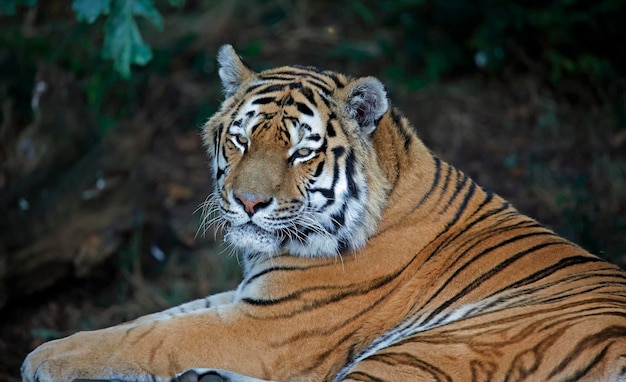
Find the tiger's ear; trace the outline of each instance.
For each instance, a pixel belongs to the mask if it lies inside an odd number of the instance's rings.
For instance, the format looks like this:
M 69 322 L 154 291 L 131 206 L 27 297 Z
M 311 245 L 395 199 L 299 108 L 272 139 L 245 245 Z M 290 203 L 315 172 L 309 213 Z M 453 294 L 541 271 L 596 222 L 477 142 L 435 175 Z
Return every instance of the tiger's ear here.
M 222 82 L 223 90 L 227 98 L 235 94 L 240 84 L 248 78 L 254 73 L 235 51 L 231 45 L 224 45 L 218 50 L 217 59 L 219 66 L 219 75 Z
M 374 77 L 365 77 L 356 80 L 350 83 L 346 86 L 344 99 L 346 110 L 351 117 L 355 119 L 365 134 L 369 135 L 375 130 L 377 121 L 385 114 L 389 105 L 385 88 L 381 81 Z

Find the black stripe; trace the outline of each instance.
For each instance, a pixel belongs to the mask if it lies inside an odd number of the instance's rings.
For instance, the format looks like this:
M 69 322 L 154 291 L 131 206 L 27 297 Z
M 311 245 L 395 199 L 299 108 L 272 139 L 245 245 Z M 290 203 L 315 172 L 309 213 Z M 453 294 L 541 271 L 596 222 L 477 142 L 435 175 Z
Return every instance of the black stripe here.
M 259 120 L 258 122 L 251 127 L 250 132 L 251 137 L 256 131 L 259 127 L 263 127 L 268 125 L 266 124 L 268 124 L 266 120 Z
M 309 135 L 305 138 L 306 140 L 316 142 L 321 140 L 321 136 L 320 135 L 315 133 L 316 134 L 311 134 Z M 302 126 L 306 128 L 308 131 L 312 131 L 311 130 L 310 126 L 306 124 L 302 124 Z
M 447 381 L 451 382 L 452 378 L 441 369 L 430 363 L 420 359 L 409 353 L 404 352 L 400 353 L 393 352 L 395 353 L 375 354 L 365 359 L 368 361 L 374 361 L 383 363 L 387 365 L 396 367 L 400 365 L 403 366 L 408 366 L 417 369 L 419 369 L 427 373 L 437 381 Z M 409 341 L 405 341 L 403 344 L 407 343 Z
M 350 249 L 351 247 L 349 238 L 347 239 L 343 239 L 338 241 L 337 251 L 340 253 L 343 253 Z
M 213 137 L 214 145 L 214 150 L 213 154 L 215 159 L 217 159 L 219 151 L 219 149 L 221 145 L 221 138 L 224 128 L 224 124 L 220 123 L 217 128 Z
M 560 330 L 554 331 L 543 338 L 531 348 L 516 353 L 517 354 L 509 365 L 504 381 L 517 381 L 528 380 L 529 375 L 537 371 L 547 349 L 548 351 L 564 333 L 567 328 L 561 328 Z M 527 361 L 532 358 L 536 362 L 530 363 Z
M 264 275 L 272 272 L 283 271 L 302 271 L 311 269 L 313 267 L 270 267 L 272 268 L 267 268 L 243 280 L 240 287 L 244 288 L 254 280 Z
M 440 190 L 439 191 L 439 196 L 436 202 L 435 201 L 435 205 L 434 209 L 439 207 L 444 196 L 448 189 L 453 168 L 452 166 L 448 164 L 447 167 L 447 171 L 443 181 L 443 185 L 442 185 Z
M 609 348 L 612 344 L 610 343 L 606 345 L 586 367 L 578 371 L 573 375 L 564 381 L 573 382 L 580 381 L 582 377 L 583 377 L 590 371 L 599 363 L 604 359 Z
M 274 97 L 263 97 L 261 98 L 255 99 L 252 103 L 252 104 L 257 105 L 264 104 L 268 104 L 273 102 L 277 102 L 276 98 Z
M 325 71 L 324 74 L 328 76 L 333 82 L 338 90 L 342 88 L 345 87 L 345 81 L 341 81 L 337 74 L 334 73 L 329 71 Z
M 494 194 L 492 191 L 483 189 L 481 186 L 480 189 L 485 195 L 485 198 L 472 214 L 469 216 L 471 217 L 475 214 L 479 212 L 479 211 L 493 200 Z M 507 209 L 509 206 L 508 202 L 503 204 L 503 206 L 506 206 Z
M 318 355 L 316 360 L 311 364 L 307 365 L 308 367 L 302 371 L 302 374 L 305 375 L 316 369 L 331 355 L 341 348 L 341 345 L 347 342 L 353 338 L 355 334 L 355 331 L 348 333 L 338 340 L 333 344 L 328 344 L 328 350 Z
M 286 105 L 292 105 L 295 103 L 294 99 L 292 95 L 288 93 L 280 100 L 280 104 L 281 106 Z
M 293 66 L 280 71 L 267 75 L 262 75 L 260 78 L 270 80 L 276 79 L 279 80 L 289 80 L 294 81 L 300 78 L 304 78 L 311 84 L 320 88 L 326 93 L 330 93 L 332 90 L 324 80 L 333 79 L 323 74 L 316 69 L 314 70 L 310 67 L 305 67 Z
M 260 78 L 263 80 L 283 82 L 285 86 L 297 79 L 298 75 L 280 74 L 273 74 L 271 75 L 262 75 Z
M 410 213 L 412 213 L 416 210 L 430 197 L 437 186 L 441 175 L 441 160 L 437 156 L 433 156 L 433 161 L 434 159 L 435 165 L 434 178 L 428 191 L 424 194 L 420 200 Z
M 301 82 L 294 82 L 289 84 L 289 87 L 291 90 L 303 88 L 301 87 L 303 86 Z
M 318 291 L 339 290 L 339 292 L 326 298 L 316 301 L 312 301 L 300 310 L 293 310 L 283 316 L 286 317 L 292 317 L 302 312 L 312 310 L 324 305 L 328 305 L 350 297 L 358 296 L 367 294 L 386 285 L 395 279 L 405 269 L 402 269 L 389 275 L 371 280 L 367 283 L 360 283 L 357 285 L 350 285 L 350 289 L 346 286 L 336 286 L 326 285 L 303 288 L 282 297 L 271 299 L 264 299 L 244 298 L 239 301 L 256 306 L 264 306 L 277 305 L 284 302 L 300 299 L 302 294 L 314 291 Z M 384 295 L 374 303 L 379 302 L 388 296 Z M 296 268 L 287 270 L 300 270 Z
M 287 86 L 286 84 L 272 84 L 268 86 L 255 94 L 255 95 L 259 95 L 267 93 L 280 91 L 284 91 Z
M 328 85 L 327 80 L 333 80 L 325 73 L 316 68 L 307 68 L 310 70 L 301 74 L 301 75 L 306 78 L 309 82 L 319 84 L 320 88 L 323 88 L 326 92 L 330 92 L 332 89 Z
M 491 209 L 473 221 L 468 223 L 461 229 L 456 232 L 456 234 L 450 236 L 441 242 L 437 247 L 432 250 L 430 254 L 425 260 L 425 263 L 438 254 L 441 249 L 449 245 L 457 239 L 461 238 L 477 224 L 487 219 L 500 213 L 509 208 L 508 202 L 504 202 L 499 208 Z M 519 228 L 518 225 L 523 223 L 517 223 L 519 224 L 496 229 L 488 232 L 485 236 L 493 237 L 497 233 L 505 232 L 512 229 Z M 444 230 L 437 235 L 433 242 L 438 239 L 447 232 L 448 228 L 447 226 Z M 479 243 L 476 241 L 468 250 Z M 481 204 L 476 211 L 478 211 L 483 205 Z
M 347 326 L 351 326 L 356 319 L 363 316 L 377 306 L 389 296 L 380 294 L 375 296 L 376 300 L 370 301 L 367 306 L 359 305 L 360 310 L 348 317 L 330 326 L 321 326 L 316 328 L 300 331 L 296 334 L 288 337 L 279 342 L 275 342 L 271 345 L 275 347 L 280 347 L 291 342 L 313 337 L 326 336 L 333 336 L 338 330 Z M 272 319 L 281 318 L 286 318 L 294 316 L 297 314 L 327 305 L 326 301 L 321 301 L 294 312 L 287 313 L 280 316 L 273 316 Z M 399 288 L 393 287 L 390 294 Z M 332 288 L 317 288 L 319 290 L 330 289 Z M 358 286 L 350 285 L 358 290 Z M 335 287 L 334 289 L 344 289 L 341 287 Z M 327 353 L 332 354 L 332 350 Z M 336 300 L 332 300 L 332 302 L 336 302 Z
M 253 85 L 249 86 L 246 90 L 246 93 L 250 94 L 251 93 L 257 89 L 266 85 L 266 83 L 261 83 Z
M 337 214 L 333 214 L 331 217 L 333 225 L 334 232 L 330 232 L 334 234 L 345 224 L 345 213 L 346 205 L 344 204 L 341 209 Z
M 406 129 L 406 125 L 404 122 L 402 113 L 398 109 L 394 107 L 391 111 L 391 116 L 394 123 L 397 127 L 397 130 L 403 139 L 404 147 L 404 151 L 408 153 L 413 138 L 413 134 Z
M 317 103 L 315 99 L 313 91 L 311 89 L 307 87 L 303 87 L 300 91 L 301 93 L 313 107 L 317 107 Z
M 626 327 L 620 326 L 612 326 L 604 329 L 598 333 L 594 333 L 589 335 L 577 343 L 576 347 L 570 351 L 560 364 L 553 370 L 549 376 L 550 380 L 558 374 L 565 370 L 573 360 L 579 357 L 586 350 L 611 339 L 620 339 L 626 336 Z M 592 367 L 600 361 L 604 356 L 604 351 L 597 355 L 588 367 Z M 575 378 L 570 378 L 567 380 L 575 381 Z
M 302 76 L 303 72 L 298 70 L 299 69 L 303 71 L 304 67 L 292 66 L 289 67 L 284 67 L 279 69 L 281 70 L 276 70 L 269 76 L 275 76 L 277 75 L 282 76 L 297 77 L 295 78 Z M 266 76 L 262 74 L 262 78 L 266 78 Z
M 569 299 L 573 296 L 582 294 L 580 289 L 575 287 L 561 290 L 559 296 L 539 298 L 537 295 L 532 298 L 522 298 L 525 296 L 533 296 L 536 292 L 540 292 L 546 289 L 559 285 L 565 289 L 567 282 L 588 281 L 592 285 L 597 282 L 597 277 L 607 277 L 594 274 L 578 274 L 563 278 L 550 282 L 544 282 L 533 288 L 521 289 L 515 292 L 510 292 L 493 301 L 489 304 L 481 307 L 481 310 L 488 310 L 506 301 L 508 308 L 523 306 L 528 306 L 531 299 L 533 304 L 551 304 L 564 301 Z M 603 282 L 595 287 L 585 289 L 584 293 L 589 293 L 603 288 Z M 608 285 L 614 286 L 616 284 L 623 288 L 626 284 L 622 283 L 609 283 Z M 579 306 L 581 302 L 575 302 L 574 304 L 570 304 L 570 306 Z M 562 293 L 572 290 L 572 294 L 566 295 Z M 548 330 L 548 328 L 556 324 L 552 324 L 544 327 L 544 330 Z M 564 309 L 568 307 L 560 305 L 557 309 Z M 517 300 L 515 305 L 510 304 L 512 300 Z M 604 300 L 598 303 L 605 304 Z M 473 311 L 467 313 L 472 315 Z M 535 310 L 533 314 L 537 313 Z
M 527 285 L 545 278 L 561 270 L 573 266 L 593 262 L 602 262 L 603 260 L 594 257 L 586 256 L 572 256 L 574 257 L 563 258 L 558 263 L 538 271 L 518 281 L 500 289 L 498 291 L 494 292 L 487 297 L 490 297 L 496 295 L 510 289 L 520 288 Z
M 345 171 L 346 179 L 348 184 L 347 187 L 349 196 L 353 197 L 358 199 L 359 193 L 359 189 L 354 179 L 356 158 L 353 152 L 350 152 L 346 158 Z M 341 152 L 343 154 L 343 147 Z M 336 148 L 332 150 L 334 152 Z
M 307 73 L 302 75 L 304 76 L 309 84 L 319 88 L 320 89 L 324 92 L 328 94 L 329 93 L 331 93 L 332 89 L 328 86 L 329 85 L 317 76 L 315 76 L 310 73 Z
M 225 170 L 220 167 L 217 167 L 216 174 L 216 180 L 218 180 L 224 175 L 225 171 Z
M 469 180 L 468 176 L 461 172 L 456 169 L 454 169 L 456 173 L 457 178 L 454 193 L 448 200 L 448 201 L 444 207 L 439 214 L 444 214 L 447 210 L 452 204 L 452 203 L 460 193 Z M 471 191 L 471 186 L 470 189 Z
M 393 295 L 395 288 L 394 286 L 388 295 L 383 295 L 378 298 L 356 314 L 344 320 L 335 328 L 330 328 L 322 334 L 327 335 L 334 333 L 339 328 L 344 327 L 363 315 L 375 307 L 389 295 Z M 351 332 L 345 336 L 334 346 L 330 346 L 329 350 L 319 356 L 315 365 L 309 367 L 309 371 L 315 368 L 329 356 L 335 353 L 340 344 L 346 341 L 347 339 L 352 338 L 355 332 Z M 391 277 L 381 278 L 382 282 L 378 282 L 370 289 L 364 291 L 357 287 L 355 293 L 351 293 L 351 295 L 360 295 L 365 294 L 374 289 L 376 289 L 384 285 L 395 278 L 395 277 L 402 272 L 398 272 L 397 274 Z M 344 297 L 338 298 L 335 296 L 328 301 L 321 304 L 312 306 L 314 308 L 320 305 L 326 305 L 330 303 L 338 301 Z M 309 336 L 309 332 L 299 332 L 301 333 L 294 338 L 299 339 Z
M 323 160 L 319 162 L 313 174 L 312 173 L 312 178 L 316 178 L 320 176 L 323 170 L 325 162 L 324 160 Z
M 226 154 L 226 146 L 228 145 L 224 144 L 222 145 L 221 146 L 222 150 L 222 154 L 223 158 L 227 158 L 228 156 Z
M 250 298 L 246 297 L 241 299 L 240 301 L 247 304 L 255 306 L 267 306 L 276 305 L 287 301 L 298 300 L 299 296 L 292 294 L 278 298 L 274 299 L 262 299 Z
M 549 246 L 563 244 L 563 241 L 552 241 L 536 245 L 525 250 L 517 253 L 475 279 L 467 285 L 460 291 L 440 305 L 429 314 L 425 320 L 425 323 L 431 320 L 437 315 L 454 303 L 481 285 L 481 284 L 509 266 L 516 261 L 529 254 Z M 487 248 L 457 269 L 437 291 L 429 299 L 424 305 L 425 306 L 437 297 L 444 289 L 450 285 L 450 280 L 455 278 L 470 265 L 480 258 L 492 251 L 519 240 L 534 236 L 539 236 L 546 233 L 529 233 L 531 234 L 520 235 L 506 240 L 496 245 Z
M 245 99 L 243 99 L 237 103 L 236 106 L 230 109 L 230 116 L 231 122 L 234 121 L 234 120 L 238 114 L 239 111 L 244 105 L 247 100 Z
M 314 193 L 319 192 L 323 197 L 327 199 L 326 203 L 324 207 L 326 207 L 331 204 L 334 203 L 334 190 L 332 186 L 331 187 L 327 189 L 319 188 L 313 188 L 309 190 L 309 193 Z
M 442 231 L 437 236 L 434 240 L 438 239 L 441 236 L 447 232 L 460 218 L 463 213 L 467 208 L 469 201 L 474 194 L 476 187 L 476 183 L 470 180 L 470 185 L 469 189 L 465 194 L 465 196 L 454 216 L 450 221 L 448 221 Z M 426 259 L 425 262 L 429 261 L 437 255 L 440 247 L 441 247 L 448 242 L 444 241 L 434 250 L 431 253 Z M 450 198 L 455 200 L 460 193 L 458 191 Z M 451 201 L 447 202 L 451 204 Z M 436 203 L 439 204 L 439 201 Z M 457 186 L 458 188 L 458 181 Z
M 470 199 L 471 199 L 475 192 L 476 187 L 476 183 L 470 180 L 470 185 L 469 189 L 465 194 L 465 196 L 461 204 L 457 209 L 455 215 L 452 220 L 447 223 L 445 230 L 446 231 L 456 223 L 460 218 L 463 213 L 467 208 Z
M 386 381 L 376 377 L 375 377 L 370 374 L 364 372 L 358 371 L 354 372 L 352 372 L 345 376 L 343 380 L 347 380 L 347 379 L 365 382 L 384 382 Z
M 309 193 L 320 192 L 327 200 L 325 207 L 335 202 L 335 198 L 334 191 L 337 183 L 339 179 L 339 168 L 338 159 L 345 153 L 345 149 L 343 146 L 339 146 L 332 149 L 334 156 L 335 156 L 333 166 L 333 180 L 331 185 L 328 189 L 318 188 L 313 188 L 309 189 Z
M 324 104 L 328 109 L 331 109 L 331 105 L 329 100 L 326 97 L 322 96 L 320 98 Z M 329 116 L 329 118 L 336 118 L 335 114 L 331 111 L 331 113 Z
M 297 110 L 302 113 L 309 116 L 313 116 L 314 114 L 312 110 L 305 104 L 300 102 L 296 102 Z
M 336 136 L 336 132 L 333 126 L 332 125 L 331 121 L 335 119 L 334 112 L 330 117 L 328 123 L 327 121 L 326 129 L 328 137 L 334 137 Z

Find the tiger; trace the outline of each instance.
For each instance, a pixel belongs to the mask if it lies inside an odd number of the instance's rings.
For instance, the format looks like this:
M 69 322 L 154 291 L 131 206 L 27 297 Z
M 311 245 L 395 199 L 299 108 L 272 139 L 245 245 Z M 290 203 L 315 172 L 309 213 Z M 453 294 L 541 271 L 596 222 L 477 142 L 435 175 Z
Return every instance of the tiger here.
M 202 126 L 202 138 L 211 161 L 214 189 L 209 198 L 218 215 L 215 221 L 205 220 L 224 230 L 224 240 L 240 252 L 244 277 L 236 290 L 216 294 L 109 328 L 84 332 L 43 344 L 29 354 L 22 365 L 22 377 L 25 382 L 87 379 L 137 381 L 578 381 L 626 381 L 626 275 L 619 267 L 597 257 L 519 212 L 502 197 L 476 184 L 470 177 L 438 157 L 419 139 L 417 129 L 390 102 L 384 85 L 375 77 L 350 77 L 337 72 L 304 66 L 285 66 L 256 72 L 228 44 L 218 50 L 219 75 L 225 97 L 220 109 Z

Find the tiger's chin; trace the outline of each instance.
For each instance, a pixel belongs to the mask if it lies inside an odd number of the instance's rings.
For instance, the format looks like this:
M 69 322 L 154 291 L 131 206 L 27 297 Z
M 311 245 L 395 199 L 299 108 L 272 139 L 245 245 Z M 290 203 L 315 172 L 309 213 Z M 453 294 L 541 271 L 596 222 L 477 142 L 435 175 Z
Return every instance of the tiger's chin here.
M 281 239 L 274 233 L 264 230 L 257 226 L 251 223 L 229 227 L 224 237 L 225 241 L 242 252 L 246 255 L 259 254 L 270 256 L 274 255 L 280 252 L 281 248 Z
M 265 230 L 252 223 L 247 223 L 242 225 L 229 227 L 224 237 L 225 241 L 240 251 L 247 256 L 254 255 L 253 258 L 257 258 L 260 256 L 266 256 L 270 257 L 282 253 L 286 253 L 290 255 L 307 258 L 322 257 L 332 257 L 339 256 L 342 249 L 348 248 L 354 250 L 354 242 L 347 246 L 329 234 L 325 233 L 313 233 L 303 234 L 291 233 L 291 235 L 277 231 L 273 232 Z

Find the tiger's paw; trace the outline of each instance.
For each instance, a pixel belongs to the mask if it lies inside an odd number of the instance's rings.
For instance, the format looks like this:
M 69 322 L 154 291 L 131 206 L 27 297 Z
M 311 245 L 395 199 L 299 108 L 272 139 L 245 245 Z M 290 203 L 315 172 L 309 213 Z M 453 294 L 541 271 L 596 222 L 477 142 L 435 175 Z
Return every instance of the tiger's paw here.
M 205 369 L 197 368 L 188 370 L 172 378 L 171 382 L 269 382 L 267 381 L 246 376 L 225 370 L 213 369 Z
M 34 350 L 27 356 L 21 368 L 23 382 L 66 382 L 78 380 L 121 381 L 161 381 L 166 380 L 158 376 L 150 375 L 145 371 L 139 369 L 137 365 L 123 361 L 114 355 L 112 349 L 107 350 L 103 342 L 82 333 L 79 333 L 66 338 L 45 343 Z

